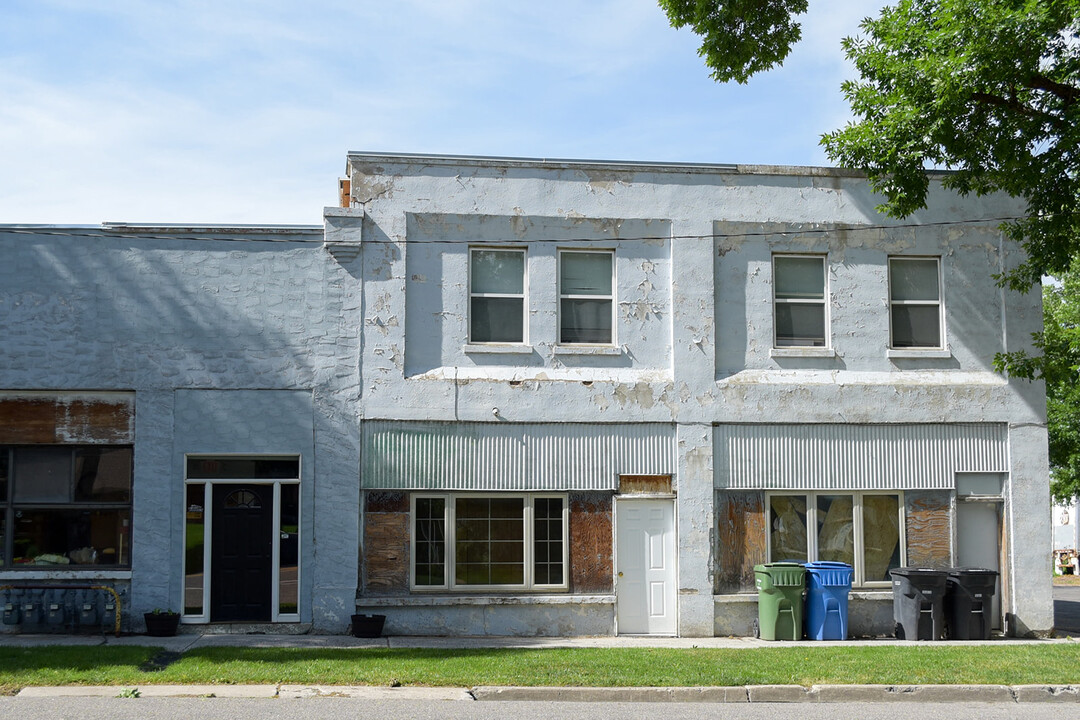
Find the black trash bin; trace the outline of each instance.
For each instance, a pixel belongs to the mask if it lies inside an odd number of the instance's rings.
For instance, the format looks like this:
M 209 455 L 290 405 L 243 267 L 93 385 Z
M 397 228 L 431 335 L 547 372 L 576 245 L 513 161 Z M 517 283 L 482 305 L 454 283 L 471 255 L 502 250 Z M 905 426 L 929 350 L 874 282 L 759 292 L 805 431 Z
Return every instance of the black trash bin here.
M 997 571 L 981 568 L 953 568 L 948 571 L 944 605 L 948 637 L 952 639 L 967 640 L 989 639 L 993 620 L 992 615 L 993 599 L 996 591 Z
M 946 589 L 946 571 L 927 568 L 904 567 L 890 570 L 893 584 L 893 613 L 895 625 L 895 635 L 898 639 L 921 640 L 940 640 L 944 632 L 944 617 L 943 600 Z

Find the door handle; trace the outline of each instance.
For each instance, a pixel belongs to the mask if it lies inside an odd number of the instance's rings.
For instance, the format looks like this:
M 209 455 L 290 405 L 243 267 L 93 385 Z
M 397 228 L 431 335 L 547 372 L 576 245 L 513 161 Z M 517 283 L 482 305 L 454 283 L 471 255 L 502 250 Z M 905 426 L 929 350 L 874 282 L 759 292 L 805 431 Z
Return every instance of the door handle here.
M 623 577 L 623 572 L 619 571 L 618 573 L 618 577 Z

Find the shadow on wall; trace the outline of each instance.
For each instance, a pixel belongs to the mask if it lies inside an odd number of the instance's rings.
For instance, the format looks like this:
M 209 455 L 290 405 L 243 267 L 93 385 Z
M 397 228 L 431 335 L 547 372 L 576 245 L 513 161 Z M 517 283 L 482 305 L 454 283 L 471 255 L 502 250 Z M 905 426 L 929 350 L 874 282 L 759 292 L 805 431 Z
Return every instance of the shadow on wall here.
M 319 364 L 340 361 L 336 339 L 347 330 L 343 314 L 328 311 L 341 303 L 328 279 L 330 259 L 318 243 L 135 238 L 93 234 L 88 237 L 38 237 L 0 233 L 0 250 L 7 266 L 0 284 L 0 343 L 4 347 L 6 383 L 12 386 L 48 388 L 308 387 Z

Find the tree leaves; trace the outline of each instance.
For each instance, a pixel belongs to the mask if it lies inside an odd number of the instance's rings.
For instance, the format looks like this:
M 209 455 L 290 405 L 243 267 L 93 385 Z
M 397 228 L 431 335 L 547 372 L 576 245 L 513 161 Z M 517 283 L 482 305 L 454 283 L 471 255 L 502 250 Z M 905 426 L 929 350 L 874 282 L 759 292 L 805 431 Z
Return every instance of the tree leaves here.
M 678 28 L 688 26 L 703 39 L 698 52 L 708 68 L 712 69 L 711 77 L 718 82 L 735 81 L 743 85 L 756 73 L 780 65 L 801 36 L 801 27 L 792 17 L 806 11 L 809 0 L 659 0 L 660 7 L 665 11 L 672 26 Z
M 865 37 L 844 39 L 845 54 L 854 62 L 861 79 L 845 83 L 842 89 L 858 119 L 840 130 L 823 136 L 822 141 L 832 161 L 867 172 L 873 189 L 887 198 L 879 209 L 895 217 L 907 216 L 924 206 L 929 185 L 926 170 L 934 167 L 953 170 L 942 182 L 963 195 L 1002 192 L 1028 201 L 1028 216 L 1003 225 L 1005 232 L 1027 250 L 1027 260 L 998 280 L 1016 290 L 1026 290 L 1039 284 L 1042 275 L 1064 273 L 1080 250 L 1080 87 L 1080 0 L 902 0 L 861 25 Z

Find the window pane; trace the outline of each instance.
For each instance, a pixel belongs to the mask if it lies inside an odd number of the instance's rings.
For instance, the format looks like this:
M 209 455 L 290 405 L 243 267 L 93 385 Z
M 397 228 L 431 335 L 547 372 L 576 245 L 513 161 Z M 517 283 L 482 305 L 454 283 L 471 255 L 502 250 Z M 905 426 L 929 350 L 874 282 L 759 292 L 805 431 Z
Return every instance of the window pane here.
M 610 300 L 584 300 L 562 299 L 561 304 L 561 318 L 560 343 L 579 343 L 610 344 L 612 340 L 612 304 Z
M 782 299 L 824 299 L 824 258 L 816 257 L 776 257 L 774 261 L 775 281 L 775 297 Z
M 562 522 L 563 500 L 559 498 L 537 498 L 534 503 L 534 583 L 539 584 L 562 585 L 564 580 L 562 537 Z
M 474 250 L 471 255 L 471 293 L 523 294 L 524 284 L 525 254 L 519 251 Z
M 471 328 L 470 341 L 475 342 L 503 342 L 520 343 L 524 341 L 524 299 L 517 298 L 472 297 L 471 302 Z
M 280 506 L 279 523 L 280 527 L 279 550 L 279 613 L 298 613 L 298 558 L 299 536 L 299 485 L 294 484 L 288 485 L 280 486 Z
M 899 497 L 891 495 L 864 495 L 862 499 L 863 514 L 864 568 L 866 581 L 890 581 L 889 569 L 901 566 L 899 519 Z
M 440 586 L 445 584 L 445 500 L 441 498 L 418 498 L 415 504 L 414 532 L 416 545 L 415 552 L 415 585 L 420 586 Z
M 519 585 L 524 583 L 524 498 L 460 498 L 456 500 L 455 545 L 455 577 L 457 585 Z
M 37 447 L 35 448 L 17 448 L 14 453 L 14 502 L 31 502 L 64 503 L 71 502 L 72 451 L 71 447 Z
M 612 253 L 586 253 L 564 252 L 560 254 L 560 291 L 562 295 L 601 295 L 610 296 L 612 288 Z
M 854 566 L 853 499 L 851 495 L 818 495 L 817 500 L 818 545 L 817 560 L 822 561 L 843 562 Z
M 184 614 L 201 615 L 203 611 L 204 566 L 204 514 L 205 484 L 193 484 L 186 487 L 185 532 L 185 571 Z
M 7 448 L 0 448 L 0 504 L 4 504 L 7 500 L 9 468 L 9 453 Z M 0 544 L 4 536 L 0 532 Z M 0 554 L 4 550 L 0 547 Z
M 798 561 L 807 561 L 806 500 L 804 496 L 771 496 L 770 501 L 770 562 L 791 560 Z
M 892 314 L 892 347 L 896 348 L 941 347 L 940 324 L 940 314 L 938 305 L 925 306 L 913 305 L 894 305 L 891 310 Z
M 299 479 L 299 457 L 275 458 L 202 457 L 190 457 L 187 462 L 187 478 L 192 479 Z
M 132 452 L 130 448 L 115 448 L 85 447 L 75 451 L 75 500 L 91 502 L 130 502 L 132 462 Z
M 125 566 L 130 564 L 130 544 L 128 532 L 130 515 L 128 510 L 80 510 L 16 509 L 14 528 L 14 563 L 19 564 L 62 566 L 87 564 Z
M 938 267 L 936 259 L 914 259 L 908 260 L 892 259 L 889 264 L 889 279 L 891 296 L 892 300 L 909 301 L 939 301 Z
M 825 343 L 825 309 L 823 304 L 806 305 L 791 303 L 784 303 L 775 305 L 776 331 L 776 347 L 823 347 Z

